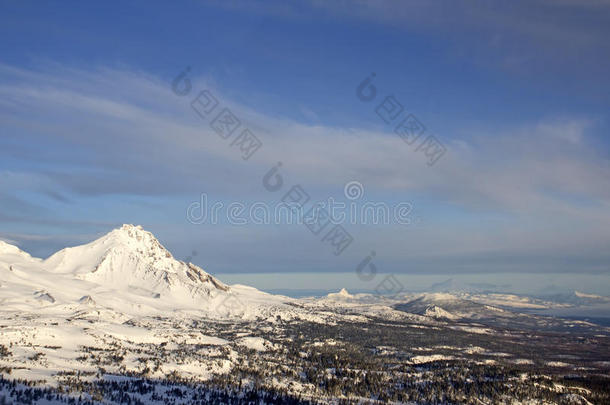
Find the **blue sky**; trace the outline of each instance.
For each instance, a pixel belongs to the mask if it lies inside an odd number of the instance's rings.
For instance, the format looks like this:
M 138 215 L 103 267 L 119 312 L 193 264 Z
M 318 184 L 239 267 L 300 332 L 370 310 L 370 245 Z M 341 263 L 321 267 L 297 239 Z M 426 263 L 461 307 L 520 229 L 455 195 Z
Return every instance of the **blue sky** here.
M 597 280 L 610 272 L 610 177 L 608 124 L 610 99 L 610 6 L 607 2 L 562 0 L 495 3 L 382 1 L 222 2 L 189 1 L 176 4 L 149 2 L 100 3 L 64 2 L 0 2 L 0 236 L 43 258 L 63 246 L 86 242 L 123 223 L 139 223 L 156 235 L 179 259 L 189 257 L 213 273 L 349 274 L 374 249 L 380 272 L 448 277 L 463 275 L 549 274 L 590 275 Z M 274 203 L 282 197 L 261 187 L 262 176 L 280 160 L 286 185 L 301 184 L 315 200 L 342 199 L 345 183 L 358 180 L 365 188 L 364 201 L 412 204 L 411 225 L 348 225 L 355 242 L 338 257 L 301 225 L 192 224 L 185 219 L 186 208 L 204 193 L 216 202 Z M 206 88 L 264 143 L 262 148 L 246 162 L 191 109 L 189 101 Z M 448 148 L 446 154 L 432 167 L 375 114 L 375 106 L 391 94 Z M 356 87 L 374 71 L 377 99 L 367 104 L 356 97 Z M 188 65 L 193 91 L 181 98 L 172 92 L 171 83 Z M 296 279 L 286 276 L 284 284 L 289 288 Z M 343 283 L 338 277 L 328 287 Z

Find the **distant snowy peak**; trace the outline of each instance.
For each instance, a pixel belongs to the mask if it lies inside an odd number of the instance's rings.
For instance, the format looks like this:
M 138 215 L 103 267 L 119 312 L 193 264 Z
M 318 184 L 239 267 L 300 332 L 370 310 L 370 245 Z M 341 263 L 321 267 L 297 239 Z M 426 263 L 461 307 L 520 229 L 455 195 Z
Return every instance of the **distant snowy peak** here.
M 459 316 L 456 316 L 445 310 L 435 305 L 429 305 L 425 310 L 423 314 L 423 315 L 434 318 L 447 319 L 459 319 Z
M 126 288 L 141 294 L 157 298 L 167 294 L 182 298 L 186 295 L 195 298 L 202 295 L 209 296 L 216 290 L 228 291 L 229 287 L 207 273 L 196 265 L 176 260 L 168 250 L 149 232 L 143 230 L 141 226 L 123 225 L 91 243 L 61 250 L 44 261 L 44 265 L 48 271 L 64 274 L 71 274 L 78 278 L 117 288 Z
M 353 295 L 348 292 L 345 288 L 343 288 L 337 293 L 329 293 L 326 298 L 333 299 L 353 299 L 354 297 Z

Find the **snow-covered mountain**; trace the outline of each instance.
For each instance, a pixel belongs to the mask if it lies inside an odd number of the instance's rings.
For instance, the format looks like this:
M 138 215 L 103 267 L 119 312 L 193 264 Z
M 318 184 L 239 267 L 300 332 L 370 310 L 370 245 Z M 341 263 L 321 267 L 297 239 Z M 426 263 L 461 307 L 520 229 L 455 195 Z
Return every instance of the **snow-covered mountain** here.
M 326 298 L 328 299 L 335 300 L 346 300 L 355 298 L 354 295 L 350 294 L 345 288 L 342 288 L 339 292 L 335 293 L 331 293 L 327 294 Z
M 108 310 L 128 314 L 149 314 L 179 311 L 199 311 L 203 314 L 220 317 L 257 315 L 270 306 L 282 304 L 285 297 L 272 296 L 250 287 L 226 285 L 196 265 L 178 260 L 150 233 L 138 226 L 125 225 L 90 243 L 61 250 L 45 260 L 34 258 L 17 247 L 0 241 L 0 300 L 10 307 L 17 307 L 25 310 L 41 308 L 50 311 L 71 311 L 86 306 L 88 311 Z
M 227 292 L 230 288 L 193 264 L 176 260 L 159 242 L 151 233 L 144 230 L 140 226 L 125 225 L 88 244 L 64 249 L 56 253 L 43 262 L 43 266 L 50 272 L 66 275 L 119 289 L 124 288 L 142 291 L 148 291 L 156 298 L 164 297 L 168 295 L 174 298 L 187 297 L 195 299 L 208 297 L 218 291 Z

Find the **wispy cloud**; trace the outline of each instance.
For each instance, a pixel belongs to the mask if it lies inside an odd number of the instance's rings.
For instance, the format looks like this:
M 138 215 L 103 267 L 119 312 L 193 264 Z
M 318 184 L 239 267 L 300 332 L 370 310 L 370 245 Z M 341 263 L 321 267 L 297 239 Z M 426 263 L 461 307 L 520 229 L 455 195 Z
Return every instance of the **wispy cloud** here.
M 404 249 L 398 241 L 413 243 L 421 257 L 506 257 L 512 255 L 527 258 L 568 254 L 582 259 L 592 252 L 581 240 L 592 239 L 599 248 L 610 242 L 605 225 L 610 224 L 610 164 L 595 146 L 597 141 L 591 134 L 596 125 L 595 117 L 560 117 L 516 125 L 511 128 L 494 128 L 492 123 L 476 123 L 453 134 L 446 141 L 449 153 L 432 168 L 397 136 L 364 128 L 339 128 L 280 119 L 224 97 L 223 89 L 211 88 L 264 142 L 264 148 L 246 163 L 191 110 L 188 100 L 171 94 L 169 83 L 157 77 L 137 71 L 111 69 L 81 70 L 54 65 L 31 71 L 0 64 L 0 115 L 3 119 L 0 180 L 5 198 L 0 200 L 6 220 L 24 218 L 17 206 L 35 192 L 60 204 L 79 204 L 80 197 L 108 198 L 115 195 L 170 196 L 188 202 L 192 195 L 205 191 L 247 199 L 270 198 L 260 185 L 263 174 L 280 160 L 288 182 L 302 184 L 311 192 L 324 199 L 330 189 L 340 192 L 345 182 L 356 179 L 366 185 L 367 191 L 383 197 L 409 200 L 416 198 L 431 205 L 423 208 L 429 227 L 406 235 L 404 229 L 377 229 L 360 239 L 384 244 L 396 268 Z M 499 216 L 504 222 L 499 225 L 464 225 L 458 217 L 474 213 Z M 209 87 L 210 80 L 194 79 L 195 90 Z M 287 247 L 285 254 L 309 255 Z M 598 254 L 595 269 L 607 258 Z M 271 248 L 260 246 L 262 256 Z M 557 234 L 570 228 L 571 234 Z M 50 214 L 40 213 L 38 221 Z

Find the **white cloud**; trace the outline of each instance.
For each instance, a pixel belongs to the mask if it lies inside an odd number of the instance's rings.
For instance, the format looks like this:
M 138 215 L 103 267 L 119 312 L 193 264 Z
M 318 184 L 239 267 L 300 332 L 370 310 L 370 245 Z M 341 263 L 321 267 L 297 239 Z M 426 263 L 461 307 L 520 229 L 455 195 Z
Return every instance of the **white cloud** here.
M 232 103 L 216 91 L 217 97 L 232 109 L 264 141 L 264 147 L 248 162 L 242 162 L 240 154 L 211 130 L 208 123 L 198 118 L 188 104 L 189 98 L 180 99 L 169 92 L 169 85 L 150 76 L 106 69 L 95 72 L 67 69 L 48 74 L 13 70 L 28 81 L 1 85 L 0 92 L 13 106 L 2 110 L 4 117 L 14 112 L 9 137 L 24 144 L 32 141 L 30 153 L 34 153 L 34 142 L 47 142 L 78 149 L 65 151 L 62 162 L 40 151 L 31 158 L 51 164 L 49 175 L 13 172 L 3 178 L 4 183 L 19 176 L 21 184 L 46 182 L 50 176 L 67 186 L 77 188 L 79 177 L 101 179 L 100 192 L 130 192 L 130 182 L 140 183 L 143 175 L 152 174 L 177 180 L 168 185 L 170 191 L 189 191 L 194 178 L 220 182 L 225 180 L 221 173 L 238 173 L 246 164 L 260 176 L 278 161 L 283 161 L 285 172 L 296 181 L 316 187 L 341 187 L 348 180 L 357 179 L 369 187 L 394 192 L 416 192 L 475 208 L 486 205 L 496 209 L 517 209 L 571 206 L 571 199 L 599 204 L 610 203 L 610 188 L 604 187 L 610 178 L 610 165 L 593 147 L 585 133 L 595 122 L 583 118 L 541 121 L 509 130 L 452 134 L 452 139 L 442 138 L 450 151 L 434 166 L 427 166 L 423 154 L 417 153 L 397 136 L 362 129 L 315 126 L 270 117 L 249 107 Z M 145 189 L 133 183 L 133 189 L 145 194 L 165 193 L 164 187 L 151 181 Z M 71 163 L 83 167 L 84 172 L 67 174 L 56 168 Z M 103 178 L 117 180 L 115 190 L 111 184 L 103 184 Z M 9 67 L 4 66 L 2 70 L 10 81 Z M 235 182 L 239 183 L 242 176 L 236 175 Z

